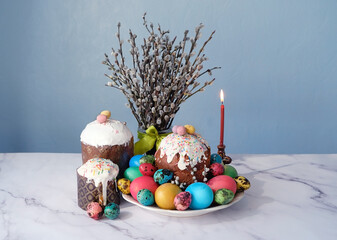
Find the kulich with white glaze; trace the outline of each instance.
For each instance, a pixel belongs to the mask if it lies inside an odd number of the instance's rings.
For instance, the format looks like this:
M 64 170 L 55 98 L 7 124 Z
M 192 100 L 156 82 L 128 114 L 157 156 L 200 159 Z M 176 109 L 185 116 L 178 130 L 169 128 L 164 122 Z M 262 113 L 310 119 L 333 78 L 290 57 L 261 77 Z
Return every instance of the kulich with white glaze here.
M 210 166 L 210 148 L 206 140 L 198 134 L 188 134 L 180 135 L 176 133 L 172 133 L 163 139 L 155 155 L 155 164 L 160 169 L 168 169 L 174 173 L 174 183 L 182 188 L 185 188 L 189 185 L 195 182 L 206 182 L 207 180 L 206 176 Z
M 133 156 L 133 150 L 134 146 L 133 135 L 124 122 L 121 122 L 117 120 L 107 119 L 105 122 L 101 123 L 97 120 L 94 121 L 88 124 L 82 132 L 80 137 L 81 141 L 82 149 L 82 162 L 84 163 L 93 158 L 100 158 L 109 159 L 115 163 L 119 165 L 120 170 L 120 174 L 123 174 L 125 170 L 128 166 L 129 159 Z
M 94 201 L 99 202 L 104 206 L 111 202 L 119 203 L 119 196 L 116 190 L 116 179 L 119 172 L 119 168 L 118 165 L 107 159 L 99 158 L 90 159 L 90 160 L 77 169 L 78 185 L 78 204 L 82 209 L 86 208 L 87 204 Z

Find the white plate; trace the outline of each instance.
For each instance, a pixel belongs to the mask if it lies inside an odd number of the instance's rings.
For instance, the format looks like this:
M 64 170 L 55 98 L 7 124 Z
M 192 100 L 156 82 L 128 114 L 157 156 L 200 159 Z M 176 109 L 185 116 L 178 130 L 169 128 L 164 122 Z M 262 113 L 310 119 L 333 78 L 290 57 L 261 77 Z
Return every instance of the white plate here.
M 221 205 L 204 209 L 198 210 L 191 210 L 189 209 L 184 211 L 172 210 L 168 210 L 162 209 L 156 206 L 157 205 L 150 206 L 146 206 L 142 205 L 137 201 L 130 195 L 121 194 L 126 201 L 138 206 L 149 211 L 150 211 L 163 215 L 174 217 L 191 217 L 198 216 L 202 215 L 221 210 L 222 209 L 227 208 L 236 203 L 242 199 L 244 195 L 244 192 L 240 192 L 235 195 L 234 199 L 230 203 L 225 205 Z

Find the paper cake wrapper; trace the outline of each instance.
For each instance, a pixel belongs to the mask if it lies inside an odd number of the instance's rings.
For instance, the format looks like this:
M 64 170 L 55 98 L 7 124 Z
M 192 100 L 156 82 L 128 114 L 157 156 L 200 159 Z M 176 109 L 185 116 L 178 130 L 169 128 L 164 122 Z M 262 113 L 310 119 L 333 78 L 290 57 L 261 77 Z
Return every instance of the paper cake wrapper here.
M 84 210 L 86 210 L 87 206 L 90 202 L 98 202 L 103 204 L 102 201 L 103 197 L 102 190 L 102 186 L 101 182 L 97 188 L 95 184 L 91 182 L 87 183 L 87 178 L 82 176 L 77 173 L 77 182 L 78 202 L 78 206 Z M 107 185 L 107 200 L 106 204 L 110 203 L 114 203 L 119 204 L 120 202 L 120 197 L 119 193 L 116 188 L 115 182 L 113 181 L 109 181 Z
M 129 161 L 134 154 L 134 149 L 133 136 L 127 144 L 110 146 L 108 145 L 101 146 L 97 147 L 90 145 L 81 142 L 82 148 L 82 162 L 83 164 L 87 162 L 89 160 L 93 158 L 103 158 L 108 159 L 115 163 L 119 166 L 119 176 L 123 176 L 124 172 L 128 167 L 129 165 Z

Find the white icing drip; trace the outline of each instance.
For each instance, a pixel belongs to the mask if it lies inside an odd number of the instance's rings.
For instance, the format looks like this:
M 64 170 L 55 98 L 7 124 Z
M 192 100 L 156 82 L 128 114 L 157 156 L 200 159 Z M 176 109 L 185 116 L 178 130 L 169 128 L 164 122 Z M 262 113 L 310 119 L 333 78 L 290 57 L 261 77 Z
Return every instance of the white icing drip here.
M 115 120 L 108 119 L 106 123 L 101 124 L 96 120 L 88 124 L 82 132 L 80 137 L 82 142 L 89 145 L 98 147 L 99 146 L 110 145 L 108 146 L 127 144 L 133 136 L 131 132 L 125 124 L 119 121 Z
M 186 134 L 182 136 L 172 133 L 166 137 L 162 140 L 159 148 L 161 153 L 161 158 L 166 154 L 168 163 L 171 163 L 175 155 L 179 152 L 178 169 L 182 170 L 186 169 L 189 164 L 192 168 L 198 164 L 204 156 L 204 152 L 208 150 L 208 143 L 200 135 L 196 134 L 190 135 L 191 134 Z M 185 160 L 185 156 L 187 156 L 189 160 Z
M 102 184 L 103 204 L 106 205 L 107 199 L 107 185 L 109 181 L 115 181 L 119 171 L 119 169 L 118 165 L 107 159 L 99 158 L 95 158 L 89 160 L 78 169 L 77 171 L 79 175 L 87 178 L 88 183 L 93 181 L 96 187 L 98 187 L 101 182 Z

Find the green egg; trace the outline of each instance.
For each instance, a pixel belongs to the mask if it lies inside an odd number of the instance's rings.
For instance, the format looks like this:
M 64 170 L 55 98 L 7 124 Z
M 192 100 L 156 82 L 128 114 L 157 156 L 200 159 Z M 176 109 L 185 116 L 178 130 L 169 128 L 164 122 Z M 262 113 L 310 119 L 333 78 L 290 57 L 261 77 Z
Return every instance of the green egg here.
M 226 175 L 231 177 L 234 178 L 238 176 L 238 174 L 236 170 L 233 166 L 229 165 L 224 165 L 224 174 L 222 175 Z
M 139 161 L 140 164 L 147 163 L 149 163 L 153 165 L 155 161 L 155 157 L 152 155 L 146 155 L 142 157 L 141 157 Z
M 143 176 L 139 170 L 139 167 L 130 167 L 126 169 L 124 173 L 124 178 L 125 178 L 131 181 L 131 182 L 135 179 L 139 177 Z
M 223 188 L 216 191 L 214 197 L 215 202 L 221 205 L 224 205 L 229 203 L 233 200 L 234 196 L 234 193 L 231 191 L 227 189 Z

